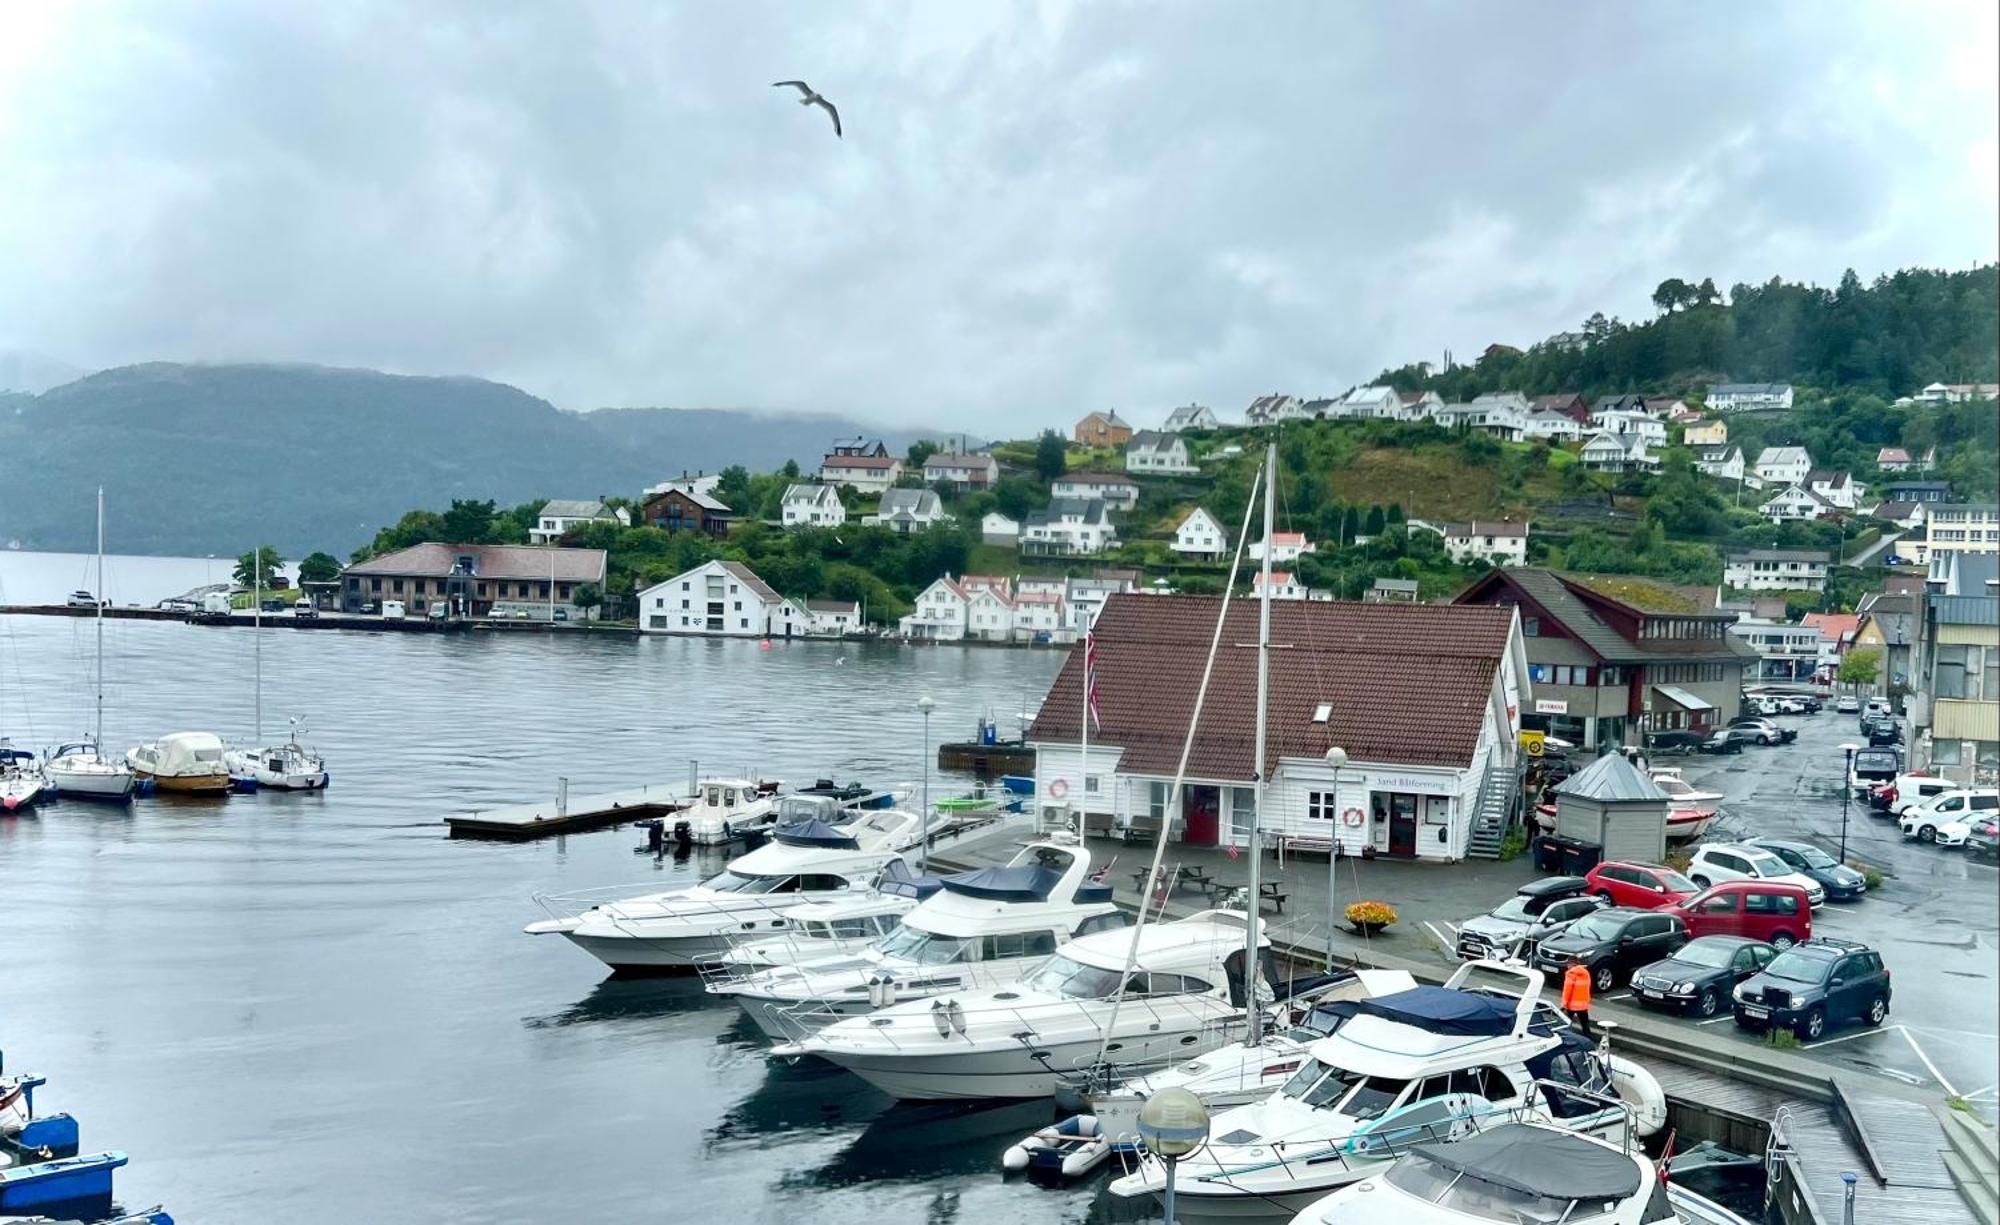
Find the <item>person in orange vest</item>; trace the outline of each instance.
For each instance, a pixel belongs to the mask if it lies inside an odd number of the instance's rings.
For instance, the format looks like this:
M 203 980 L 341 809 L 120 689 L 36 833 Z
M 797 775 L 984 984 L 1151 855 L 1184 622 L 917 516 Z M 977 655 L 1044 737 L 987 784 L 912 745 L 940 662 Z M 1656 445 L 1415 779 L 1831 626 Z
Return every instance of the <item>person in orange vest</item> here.
M 1595 1037 L 1590 1022 L 1591 974 L 1580 955 L 1572 958 L 1563 978 L 1561 1004 L 1563 1010 L 1586 1037 Z

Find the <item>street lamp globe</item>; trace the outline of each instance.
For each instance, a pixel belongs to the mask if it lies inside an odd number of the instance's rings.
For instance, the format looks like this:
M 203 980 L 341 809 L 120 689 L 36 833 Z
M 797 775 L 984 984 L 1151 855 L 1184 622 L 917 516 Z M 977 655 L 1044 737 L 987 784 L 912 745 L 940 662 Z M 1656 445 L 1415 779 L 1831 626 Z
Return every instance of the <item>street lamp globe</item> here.
M 1348 762 L 1348 755 L 1344 749 L 1337 745 L 1328 749 L 1324 756 L 1326 761 L 1336 769 L 1343 767 Z
M 1139 1113 L 1138 1130 L 1149 1151 L 1165 1160 L 1175 1161 L 1197 1150 L 1208 1138 L 1210 1122 L 1209 1112 L 1202 1099 L 1191 1091 L 1181 1088 L 1167 1088 L 1148 1097 Z
M 926 716 L 930 714 L 935 707 L 935 701 L 927 694 L 920 697 L 917 702 L 917 708 L 920 713 Z

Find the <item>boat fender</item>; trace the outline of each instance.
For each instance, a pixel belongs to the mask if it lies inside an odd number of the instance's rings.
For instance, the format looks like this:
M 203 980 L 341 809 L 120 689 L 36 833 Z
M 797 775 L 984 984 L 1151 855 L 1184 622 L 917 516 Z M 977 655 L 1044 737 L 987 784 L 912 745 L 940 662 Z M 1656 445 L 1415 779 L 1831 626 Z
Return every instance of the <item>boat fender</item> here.
M 966 1031 L 966 1023 L 962 1004 L 954 997 L 947 1002 L 946 1015 L 952 1030 L 963 1036 Z
M 895 979 L 892 973 L 885 969 L 877 969 L 868 977 L 868 997 L 871 1008 L 886 1008 L 895 1005 L 897 993 Z
M 950 1033 L 950 1025 L 943 1000 L 934 1000 L 930 1009 L 930 1015 L 933 1023 L 940 1037 L 948 1037 Z

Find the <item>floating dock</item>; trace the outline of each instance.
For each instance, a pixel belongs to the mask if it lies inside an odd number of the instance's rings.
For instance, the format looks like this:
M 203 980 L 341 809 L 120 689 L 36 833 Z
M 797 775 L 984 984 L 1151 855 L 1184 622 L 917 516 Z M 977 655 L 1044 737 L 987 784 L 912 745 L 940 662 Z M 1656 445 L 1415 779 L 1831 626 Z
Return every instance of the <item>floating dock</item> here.
M 515 841 L 593 830 L 640 820 L 664 817 L 688 805 L 686 791 L 664 783 L 585 796 L 567 796 L 566 787 L 559 787 L 556 795 L 546 801 L 478 810 L 445 818 L 450 837 Z
M 1036 749 L 1019 741 L 984 742 L 970 741 L 941 744 L 938 750 L 938 765 L 941 770 L 971 772 L 980 777 L 996 777 L 1004 775 L 1034 775 Z

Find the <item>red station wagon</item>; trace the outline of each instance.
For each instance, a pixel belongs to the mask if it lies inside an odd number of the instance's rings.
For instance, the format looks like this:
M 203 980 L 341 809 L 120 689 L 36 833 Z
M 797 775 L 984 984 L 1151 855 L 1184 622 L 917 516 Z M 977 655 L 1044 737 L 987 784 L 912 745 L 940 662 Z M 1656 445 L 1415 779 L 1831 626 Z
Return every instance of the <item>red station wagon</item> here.
M 1655 909 L 1684 900 L 1700 892 L 1700 887 L 1679 872 L 1661 865 L 1636 862 L 1609 861 L 1598 864 L 1586 875 L 1589 891 L 1617 906 L 1645 909 Z
M 1725 881 L 1666 909 L 1681 918 L 1691 937 L 1715 935 L 1744 936 L 1784 948 L 1811 938 L 1811 906 L 1803 888 L 1778 881 Z

